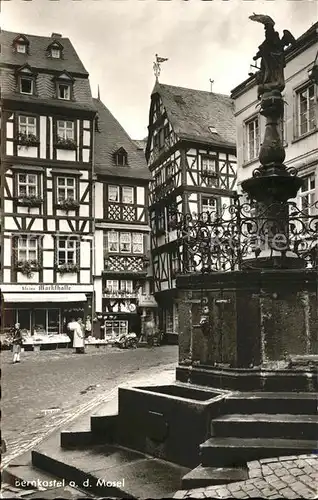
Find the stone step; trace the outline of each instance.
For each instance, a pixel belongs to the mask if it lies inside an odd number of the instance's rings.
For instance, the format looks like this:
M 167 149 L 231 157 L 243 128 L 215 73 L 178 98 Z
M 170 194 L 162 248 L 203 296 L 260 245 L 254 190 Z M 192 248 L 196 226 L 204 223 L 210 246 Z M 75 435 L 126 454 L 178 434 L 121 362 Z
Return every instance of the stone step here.
M 59 440 L 55 438 L 52 442 L 48 441 L 32 452 L 32 465 L 67 482 L 74 481 L 78 488 L 100 497 L 135 498 L 154 498 L 171 497 L 180 487 L 182 478 L 190 469 L 184 468 L 117 445 L 101 445 L 78 449 L 64 449 L 59 447 Z
M 249 476 L 248 471 L 246 467 L 205 467 L 201 465 L 192 470 L 183 477 L 181 486 L 183 490 L 195 488 L 205 487 L 211 485 L 223 484 L 227 484 L 233 482 L 242 481 L 247 480 Z
M 219 437 L 254 437 L 273 438 L 278 437 L 282 438 L 315 440 L 318 436 L 318 416 L 314 415 L 269 414 L 264 414 L 256 413 L 254 414 L 231 414 L 222 416 L 212 420 L 211 427 L 211 435 Z
M 223 410 L 227 413 L 237 413 L 238 409 L 242 414 L 253 413 L 298 414 L 317 415 L 317 395 L 314 393 L 287 393 L 249 392 L 243 392 L 241 393 L 233 393 L 225 398 Z
M 249 461 L 257 460 L 263 458 L 269 458 L 281 456 L 313 453 L 317 448 L 317 440 L 300 440 L 273 438 L 248 438 L 226 437 L 212 437 L 200 445 L 201 462 L 203 466 L 218 467 L 231 467 L 244 465 Z

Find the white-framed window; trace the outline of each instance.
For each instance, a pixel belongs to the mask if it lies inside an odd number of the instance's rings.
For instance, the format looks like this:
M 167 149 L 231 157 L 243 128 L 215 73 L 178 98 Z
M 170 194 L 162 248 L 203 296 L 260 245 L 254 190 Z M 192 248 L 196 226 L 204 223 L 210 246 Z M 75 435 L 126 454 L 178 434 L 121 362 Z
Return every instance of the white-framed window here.
M 74 123 L 75 122 L 71 121 L 58 120 L 57 123 L 57 136 L 63 139 L 74 139 Z
M 29 135 L 29 134 L 36 135 L 36 118 L 34 117 L 19 115 L 18 126 L 20 134 L 21 133 Z
M 27 236 L 20 236 L 17 240 L 17 257 L 18 261 L 23 260 L 21 261 L 37 260 L 38 256 L 38 241 L 35 237 Z
M 59 83 L 57 85 L 57 95 L 58 99 L 66 100 L 70 100 L 71 92 L 71 84 Z
M 17 181 L 18 195 L 19 197 L 32 196 L 37 196 L 38 194 L 38 179 L 37 174 L 19 173 L 18 172 Z
M 106 283 L 106 293 L 114 293 L 118 292 L 119 288 L 119 284 L 118 280 L 107 280 Z
M 121 234 L 120 232 L 120 252 L 125 253 L 131 253 L 132 242 L 131 233 L 126 233 L 122 232 Z
M 316 104 L 316 95 L 315 84 L 313 83 L 300 90 L 296 92 L 297 104 L 297 133 L 298 137 L 299 137 L 313 130 L 317 127 Z
M 216 171 L 216 159 L 212 157 L 208 156 L 202 156 L 201 159 L 201 165 L 202 171 L 207 172 L 215 173 Z
M 108 185 L 108 201 L 113 202 L 119 202 L 119 186 L 112 185 Z
M 119 250 L 119 233 L 115 231 L 109 231 L 108 234 L 108 251 L 111 252 L 118 252 Z
M 60 53 L 61 53 L 60 49 L 56 48 L 51 48 L 51 57 L 54 58 L 60 58 Z
M 315 203 L 317 194 L 316 195 L 316 190 L 315 173 L 302 177 L 303 184 L 302 185 L 300 191 L 298 195 L 300 209 L 301 209 L 305 217 L 310 217 L 308 216 L 314 215 L 314 209 L 313 204 Z
M 250 161 L 257 158 L 259 153 L 260 143 L 260 138 L 259 121 L 258 117 L 256 117 L 246 122 L 245 121 L 246 139 L 246 161 Z
M 33 90 L 34 80 L 32 79 L 34 78 L 21 76 L 20 79 L 20 93 L 25 94 L 31 95 L 33 94 Z
M 76 264 L 76 240 L 68 238 L 59 238 L 57 241 L 57 255 L 58 265 L 69 264 Z
M 57 198 L 58 202 L 59 202 L 70 199 L 75 200 L 76 198 L 76 182 L 75 178 L 69 177 L 57 177 Z
M 143 254 L 144 250 L 143 239 L 143 234 L 141 233 L 133 233 L 132 236 L 132 252 L 138 254 Z
M 133 284 L 132 280 L 121 280 L 120 285 L 121 292 L 122 291 L 129 293 L 133 293 Z
M 212 197 L 202 197 L 202 212 L 207 213 L 215 212 L 216 210 L 216 199 Z
M 24 53 L 25 55 L 26 51 L 26 45 L 22 43 L 17 43 L 16 46 L 16 51 L 19 53 Z
M 124 186 L 123 188 L 122 186 L 122 203 L 129 204 L 133 204 L 134 202 L 134 192 L 133 187 L 128 187 Z

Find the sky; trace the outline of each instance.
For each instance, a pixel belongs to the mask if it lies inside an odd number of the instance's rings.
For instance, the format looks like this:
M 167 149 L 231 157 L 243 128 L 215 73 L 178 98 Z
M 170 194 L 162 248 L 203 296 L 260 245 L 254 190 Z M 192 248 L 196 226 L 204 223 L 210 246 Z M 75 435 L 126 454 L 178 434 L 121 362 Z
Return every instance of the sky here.
M 70 39 L 90 76 L 92 95 L 97 98 L 97 89 L 99 84 L 101 99 L 133 139 L 140 139 L 147 136 L 150 98 L 155 81 L 153 66 L 155 54 L 169 59 L 162 66 L 159 79 L 161 83 L 209 91 L 211 87 L 210 79 L 214 80 L 213 92 L 229 94 L 232 89 L 247 78 L 252 60 L 263 38 L 263 26 L 247 19 L 253 12 L 270 15 L 276 21 L 276 28 L 281 34 L 283 29 L 287 29 L 297 38 L 318 20 L 318 0 L 1 0 L 1 29 L 28 34 L 50 36 L 52 32 L 57 32 Z

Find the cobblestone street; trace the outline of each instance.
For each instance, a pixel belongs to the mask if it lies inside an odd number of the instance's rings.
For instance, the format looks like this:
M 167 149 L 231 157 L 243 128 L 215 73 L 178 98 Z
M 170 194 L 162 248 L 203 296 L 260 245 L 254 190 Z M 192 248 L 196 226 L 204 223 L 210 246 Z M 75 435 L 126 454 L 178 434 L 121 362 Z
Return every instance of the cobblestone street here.
M 85 355 L 74 355 L 71 349 L 23 353 L 20 364 L 12 365 L 12 354 L 8 351 L 2 352 L 2 437 L 6 440 L 7 452 L 3 457 L 2 466 L 6 464 L 11 458 L 24 450 L 51 430 L 58 427 L 71 417 L 89 410 L 107 395 L 117 391 L 117 386 L 125 381 L 141 372 L 151 368 L 176 363 L 177 359 L 177 346 L 162 346 L 149 349 L 123 350 L 109 347 L 103 348 L 90 348 Z
M 248 463 L 249 475 L 249 479 L 245 481 L 188 490 L 180 490 L 174 496 L 175 499 L 197 498 L 198 499 L 211 498 L 215 499 L 234 498 L 242 499 L 255 498 L 280 499 L 278 498 L 295 499 L 300 498 L 311 499 L 318 498 L 318 492 L 317 488 L 318 480 L 318 459 L 317 455 L 301 455 L 297 456 L 289 456 L 277 458 L 264 459 Z

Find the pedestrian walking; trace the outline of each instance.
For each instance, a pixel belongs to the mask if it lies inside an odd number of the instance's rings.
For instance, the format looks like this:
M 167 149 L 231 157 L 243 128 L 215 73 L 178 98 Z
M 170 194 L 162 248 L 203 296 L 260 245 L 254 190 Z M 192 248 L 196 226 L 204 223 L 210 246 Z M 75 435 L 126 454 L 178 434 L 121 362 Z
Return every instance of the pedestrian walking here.
M 22 333 L 20 327 L 20 323 L 16 323 L 14 329 L 12 341 L 13 349 L 13 363 L 19 363 L 20 361 L 20 356 L 22 348 L 23 340 L 23 338 Z
M 155 323 L 153 319 L 151 319 L 145 322 L 145 328 L 144 328 L 146 339 L 148 346 L 152 347 L 154 345 L 155 335 Z

